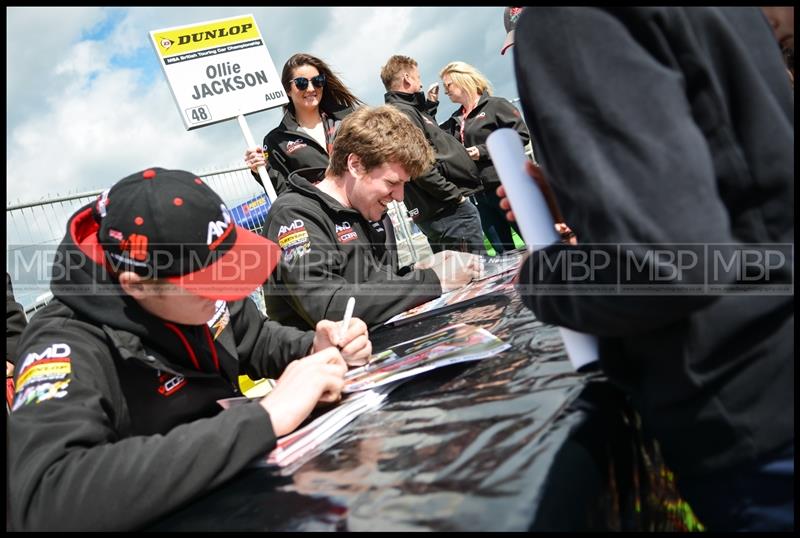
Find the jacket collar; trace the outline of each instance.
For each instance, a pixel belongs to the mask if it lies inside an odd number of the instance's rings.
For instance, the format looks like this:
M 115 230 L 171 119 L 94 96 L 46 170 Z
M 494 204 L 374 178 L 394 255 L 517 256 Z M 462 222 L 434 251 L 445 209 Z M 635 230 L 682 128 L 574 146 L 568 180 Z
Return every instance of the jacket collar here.
M 480 95 L 479 99 L 475 107 L 469 114 L 468 117 L 472 117 L 480 111 L 488 102 L 489 96 L 485 93 Z M 450 116 L 459 119 L 463 116 L 463 111 L 464 107 L 462 105 L 453 112 Z
M 299 124 L 297 120 L 295 111 L 291 108 L 287 106 L 286 110 L 279 126 L 281 129 L 289 131 L 299 131 Z M 342 107 L 329 112 L 327 112 L 320 110 L 321 116 L 325 124 L 331 121 L 336 122 L 341 120 L 352 111 L 352 108 Z
M 409 93 L 394 91 L 385 92 L 384 99 L 387 104 L 396 104 L 401 103 L 410 105 L 419 110 L 427 113 L 428 109 L 428 106 L 423 92 Z
M 334 212 L 351 214 L 363 219 L 361 215 L 357 210 L 343 206 L 339 201 L 320 190 L 315 184 L 324 178 L 326 168 L 304 168 L 296 171 L 290 174 L 288 178 L 289 188 L 316 200 L 325 207 Z

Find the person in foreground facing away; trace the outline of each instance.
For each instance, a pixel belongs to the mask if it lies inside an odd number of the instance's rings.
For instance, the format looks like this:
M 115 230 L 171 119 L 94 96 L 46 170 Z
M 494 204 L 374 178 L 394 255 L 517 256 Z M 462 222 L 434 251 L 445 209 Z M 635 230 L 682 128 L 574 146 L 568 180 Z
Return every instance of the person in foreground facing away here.
M 343 314 L 349 296 L 355 296 L 355 313 L 371 326 L 469 282 L 480 270 L 480 257 L 466 253 L 443 251 L 419 263 L 409 271 L 399 271 L 388 259 L 384 243 L 374 237 L 374 230 L 368 222 L 379 220 L 392 200 L 403 201 L 405 183 L 431 167 L 433 153 L 423 134 L 400 112 L 388 105 L 374 108 L 362 107 L 344 120 L 334 145 L 330 164 L 327 169 L 317 168 L 302 170 L 289 176 L 289 190 L 280 196 L 269 212 L 265 226 L 265 235 L 282 248 L 281 261 L 265 287 L 267 311 L 270 319 L 301 328 L 313 326 L 319 319 L 337 319 Z
M 386 103 L 399 109 L 420 129 L 435 151 L 435 165 L 412 179 L 405 187 L 406 203 L 411 217 L 426 236 L 434 253 L 444 250 L 466 250 L 478 254 L 486 254 L 479 212 L 475 206 L 469 202 L 468 196 L 482 188 L 478 169 L 460 142 L 440 128 L 429 113 L 432 108 L 423 91 L 417 62 L 412 58 L 400 55 L 391 56 L 382 68 L 380 76 L 386 90 L 384 97 Z
M 498 254 L 515 248 L 512 235 L 512 228 L 499 205 L 499 200 L 495 191 L 500 184 L 498 176 L 487 149 L 486 140 L 491 133 L 500 128 L 512 128 L 519 134 L 523 145 L 528 145 L 530 136 L 518 110 L 507 99 L 492 96 L 491 86 L 487 78 L 472 65 L 460 61 L 448 63 L 439 73 L 446 94 L 452 102 L 461 105 L 441 127 L 461 142 L 466 148 L 471 159 L 476 162 L 484 189 L 473 194 L 476 200 L 484 233 Z
M 298 53 L 291 56 L 283 66 L 281 81 L 289 100 L 281 123 L 264 137 L 263 148 L 248 148 L 245 154 L 245 161 L 258 182 L 257 166 L 269 164 L 269 174 L 278 195 L 286 189 L 288 176 L 297 170 L 310 167 L 323 167 L 327 166 L 332 145 L 342 120 L 363 102 L 354 95 L 323 60 L 305 53 Z
M 528 8 L 523 11 L 515 32 L 514 59 L 519 93 L 537 153 L 565 218 L 580 239 L 579 245 L 554 245 L 535 252 L 521 268 L 520 284 L 526 303 L 542 321 L 599 336 L 600 363 L 610 379 L 629 390 L 645 427 L 658 439 L 668 466 L 675 472 L 678 489 L 709 530 L 791 530 L 794 526 L 794 415 L 793 258 L 794 114 L 792 94 L 770 27 L 757 8 Z M 589 284 L 622 284 L 616 294 L 580 294 L 580 277 L 573 278 L 558 253 L 590 252 L 609 244 L 624 248 L 625 257 L 610 256 Z M 653 248 L 688 260 L 679 278 L 665 265 L 655 264 Z M 773 259 L 769 271 L 733 262 L 737 255 Z M 624 293 L 627 284 L 660 284 L 660 294 Z M 686 293 L 679 285 L 709 291 L 708 283 L 720 285 L 717 291 Z M 547 290 L 567 285 L 572 293 L 548 294 Z M 618 282 L 634 264 L 640 268 Z
M 9 422 L 8 462 L 11 528 L 19 530 L 126 530 L 140 528 L 227 481 L 257 457 L 265 457 L 279 437 L 293 431 L 320 402 L 339 399 L 347 363 L 364 364 L 372 351 L 363 321 L 356 319 L 340 342 L 337 323 L 322 321 L 315 332 L 304 332 L 266 320 L 246 295 L 265 280 L 277 261 L 278 249 L 273 243 L 234 224 L 221 198 L 191 172 L 153 168 L 126 177 L 72 216 L 53 265 L 52 301 L 32 319 L 20 342 L 16 372 L 16 393 Z M 237 377 L 244 372 L 255 378 L 280 376 L 274 391 L 259 401 L 222 410 L 216 400 L 239 395 Z

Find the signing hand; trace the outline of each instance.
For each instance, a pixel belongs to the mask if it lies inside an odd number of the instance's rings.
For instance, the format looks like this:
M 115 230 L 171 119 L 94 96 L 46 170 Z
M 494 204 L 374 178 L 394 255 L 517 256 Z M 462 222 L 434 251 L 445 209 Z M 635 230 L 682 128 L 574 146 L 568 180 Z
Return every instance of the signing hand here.
M 288 365 L 270 393 L 258 403 L 269 413 L 274 432 L 279 437 L 290 433 L 300 425 L 319 402 L 334 402 L 339 400 L 344 383 L 344 375 L 347 370 L 347 366 L 338 350 L 332 346 L 323 351 L 292 362 Z
M 442 293 L 462 287 L 474 279 L 479 278 L 482 264 L 480 256 L 471 253 L 446 250 L 438 252 L 432 256 L 416 264 L 416 268 L 425 269 L 429 268 L 435 271 L 442 287 Z
M 372 345 L 369 339 L 367 325 L 362 319 L 352 317 L 343 339 L 339 340 L 339 333 L 342 322 L 335 322 L 328 320 L 322 320 L 316 324 L 312 352 L 313 354 L 329 347 L 338 347 L 345 362 L 350 366 L 359 366 L 367 364 L 372 350 Z
M 478 160 L 480 157 L 479 151 L 477 147 L 473 146 L 466 148 L 466 150 L 469 156 L 472 160 Z

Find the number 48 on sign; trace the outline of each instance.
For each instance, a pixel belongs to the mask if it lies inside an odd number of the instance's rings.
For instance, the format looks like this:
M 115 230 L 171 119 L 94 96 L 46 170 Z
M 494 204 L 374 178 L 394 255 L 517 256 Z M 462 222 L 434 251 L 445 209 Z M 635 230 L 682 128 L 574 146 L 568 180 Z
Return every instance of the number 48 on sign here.
M 192 124 L 196 123 L 205 122 L 212 119 L 209 111 L 206 105 L 202 105 L 204 106 L 190 108 L 186 109 L 186 113 L 188 121 Z

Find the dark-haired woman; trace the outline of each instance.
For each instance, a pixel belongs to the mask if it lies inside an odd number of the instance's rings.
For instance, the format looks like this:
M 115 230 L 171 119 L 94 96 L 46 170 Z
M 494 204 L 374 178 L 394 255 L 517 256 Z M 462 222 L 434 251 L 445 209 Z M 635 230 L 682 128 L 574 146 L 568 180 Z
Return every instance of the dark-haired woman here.
M 290 102 L 286 105 L 284 117 L 279 125 L 265 136 L 262 148 L 249 148 L 244 159 L 255 175 L 258 165 L 263 164 L 268 166 L 275 190 L 279 194 L 286 189 L 288 176 L 294 171 L 305 168 L 327 167 L 334 138 L 341 122 L 356 106 L 364 104 L 342 82 L 324 61 L 309 54 L 299 53 L 290 57 L 283 67 L 281 80 Z
M 245 160 L 259 183 L 260 179 L 256 171 L 259 164 L 266 164 L 270 178 L 278 196 L 287 188 L 289 175 L 298 170 L 306 168 L 327 168 L 336 133 L 343 119 L 358 106 L 365 104 L 353 94 L 323 60 L 305 53 L 298 53 L 290 57 L 283 67 L 281 81 L 290 100 L 281 123 L 264 137 L 263 148 L 251 148 L 246 151 Z M 382 220 L 371 223 L 380 237 L 385 237 L 388 250 L 397 264 L 396 241 L 390 218 L 387 214 Z

